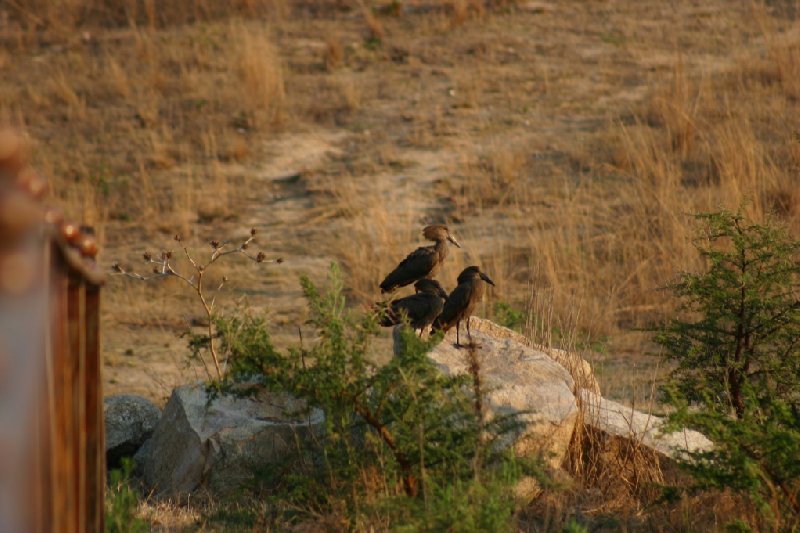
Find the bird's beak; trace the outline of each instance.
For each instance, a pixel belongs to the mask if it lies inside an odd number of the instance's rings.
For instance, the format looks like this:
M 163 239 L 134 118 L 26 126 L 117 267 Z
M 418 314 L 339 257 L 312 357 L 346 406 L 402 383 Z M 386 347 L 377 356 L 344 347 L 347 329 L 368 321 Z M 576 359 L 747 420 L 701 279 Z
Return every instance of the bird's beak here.
M 484 273 L 480 273 L 480 277 L 486 282 L 493 286 L 495 286 L 495 283 Z
M 438 291 L 439 296 L 445 300 L 445 302 L 448 298 L 448 293 L 442 288 L 441 287 Z
M 448 234 L 447 237 L 448 240 L 457 247 L 461 248 L 461 246 L 454 237 L 450 234 Z

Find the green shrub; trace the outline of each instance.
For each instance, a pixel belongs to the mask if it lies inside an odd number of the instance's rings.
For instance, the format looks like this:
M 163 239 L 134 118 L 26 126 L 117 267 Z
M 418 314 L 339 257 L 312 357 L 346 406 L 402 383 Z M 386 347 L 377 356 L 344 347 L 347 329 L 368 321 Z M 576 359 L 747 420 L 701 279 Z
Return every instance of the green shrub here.
M 586 533 L 589 531 L 585 526 L 581 524 L 574 518 L 570 518 L 567 522 L 562 529 L 562 533 Z
M 133 465 L 130 459 L 124 458 L 122 462 L 122 468 L 110 472 L 108 485 L 105 498 L 105 530 L 110 533 L 135 533 L 147 531 L 146 526 L 143 521 L 136 517 L 136 513 L 139 501 L 137 494 L 134 489 L 130 487 L 129 480 Z
M 471 533 L 512 531 L 512 520 L 515 509 L 515 502 L 511 488 L 520 475 L 520 471 L 514 459 L 509 458 L 502 467 L 493 469 L 487 479 L 428 479 L 426 499 L 406 499 L 402 502 L 391 501 L 396 506 L 388 513 L 395 517 L 396 529 L 400 532 L 436 532 Z
M 246 315 L 220 322 L 221 345 L 230 358 L 226 386 L 283 389 L 326 412 L 325 435 L 304 455 L 319 459 L 299 462 L 297 470 L 279 473 L 267 482 L 274 507 L 311 510 L 316 514 L 343 508 L 349 525 L 391 522 L 392 527 L 408 527 L 412 530 L 501 531 L 509 528 L 513 517 L 513 487 L 524 466 L 503 450 L 498 441 L 520 429 L 516 416 L 499 416 L 486 422 L 483 412 L 483 394 L 477 364 L 472 375 L 445 376 L 425 354 L 441 339 L 441 335 L 421 341 L 409 326 L 401 331 L 401 350 L 387 363 L 379 366 L 370 357 L 372 341 L 378 330 L 374 314 L 356 315 L 346 307 L 339 268 L 331 267 L 327 292 L 321 292 L 305 277 L 301 281 L 310 312 L 309 324 L 315 329 L 314 342 L 298 346 L 281 355 L 273 349 L 262 320 Z M 524 473 L 539 474 L 535 464 Z
M 670 287 L 681 300 L 682 317 L 668 323 L 655 340 L 664 347 L 666 356 L 677 364 L 665 392 L 676 411 L 671 420 L 676 425 L 688 425 L 706 434 L 716 445 L 712 451 L 694 454 L 687 465 L 702 487 L 730 487 L 749 495 L 772 527 L 797 528 L 800 517 L 800 347 L 800 244 L 778 226 L 748 224 L 740 213 L 722 212 L 697 215 L 704 226 L 696 247 L 708 264 L 704 273 L 684 274 Z

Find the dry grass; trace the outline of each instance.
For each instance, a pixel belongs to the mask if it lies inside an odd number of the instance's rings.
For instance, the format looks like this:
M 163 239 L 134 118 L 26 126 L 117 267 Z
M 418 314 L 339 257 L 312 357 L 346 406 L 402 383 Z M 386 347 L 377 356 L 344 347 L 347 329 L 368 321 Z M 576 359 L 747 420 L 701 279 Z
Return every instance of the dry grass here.
M 239 37 L 234 46 L 234 57 L 232 61 L 236 67 L 241 83 L 241 90 L 238 94 L 247 101 L 249 115 L 254 116 L 264 116 L 267 124 L 281 124 L 285 111 L 285 93 L 283 69 L 279 55 L 269 36 L 263 30 L 257 31 L 240 24 L 231 29 L 231 34 Z
M 246 300 L 269 315 L 279 342 L 293 342 L 304 314 L 296 277 L 303 272 L 320 281 L 330 260 L 342 262 L 355 306 L 377 300 L 379 279 L 421 242 L 419 231 L 426 223 L 448 222 L 465 247 L 452 253 L 439 279 L 450 289 L 462 267 L 479 263 L 497 283 L 478 313 L 491 317 L 499 300 L 533 312 L 528 332 L 545 343 L 606 352 L 590 355 L 605 392 L 621 400 L 645 399 L 661 370 L 642 355 L 650 346 L 639 329 L 672 313 L 673 304 L 659 288 L 681 270 L 699 266 L 691 241 L 693 211 L 741 205 L 757 221 L 773 214 L 800 233 L 800 144 L 796 130 L 800 115 L 800 48 L 794 8 L 788 4 L 616 2 L 429 2 L 409 0 L 392 13 L 388 2 L 277 0 L 189 0 L 170 2 L 109 2 L 105 0 L 37 0 L 0 6 L 0 122 L 18 125 L 35 143 L 35 165 L 53 180 L 56 201 L 72 216 L 96 226 L 104 249 L 100 261 L 136 263 L 140 249 L 168 247 L 174 231 L 197 243 L 257 226 L 263 247 L 287 258 L 280 271 L 257 277 L 234 265 L 230 301 Z M 105 290 L 105 348 L 109 391 L 136 390 L 160 399 L 176 383 L 196 375 L 180 366 L 183 341 L 176 336 L 193 313 L 171 284 L 135 289 L 114 279 Z
M 364 23 L 367 31 L 366 36 L 367 41 L 374 44 L 378 43 L 385 38 L 386 32 L 384 25 L 373 13 L 371 9 L 362 2 L 360 4 L 360 8 L 364 19 Z
M 213 21 L 232 16 L 255 17 L 281 17 L 287 15 L 288 7 L 284 0 L 188 0 L 181 2 L 158 2 L 154 0 L 133 1 L 93 0 L 31 0 L 24 2 L 8 2 L 7 15 L 24 35 L 24 40 L 36 42 L 44 31 L 49 37 L 67 38 L 76 32 L 103 28 L 136 26 L 165 27 L 208 21 Z
M 324 60 L 327 70 L 333 70 L 341 66 L 345 58 L 345 51 L 342 43 L 339 37 L 335 35 L 329 35 L 325 40 L 325 45 Z
M 634 509 L 641 510 L 641 506 L 659 499 L 665 479 L 661 463 L 668 460 L 633 439 L 624 439 L 610 435 L 586 425 L 580 420 L 573 435 L 565 467 L 575 479 L 580 481 L 583 487 L 599 490 L 603 497 L 603 501 L 596 511 L 603 513 L 616 513 L 626 510 Z M 580 411 L 594 408 L 593 406 L 579 405 Z
M 547 531 L 560 530 L 571 521 L 580 523 L 590 530 L 615 531 L 719 531 L 738 519 L 750 524 L 759 524 L 756 510 L 742 497 L 728 491 L 711 491 L 696 493 L 681 493 L 672 501 L 663 500 L 663 486 L 684 487 L 690 482 L 676 464 L 637 444 L 584 426 L 572 439 L 567 467 L 572 477 L 548 489 L 521 513 L 518 522 L 520 531 Z
M 800 46 L 778 14 L 759 7 L 722 12 L 681 7 L 674 16 L 686 21 L 682 49 L 653 38 L 627 42 L 643 12 L 628 3 L 612 9 L 570 5 L 566 23 L 550 8 L 452 2 L 441 9 L 411 2 L 401 14 L 372 10 L 364 3 L 242 2 L 234 5 L 229 20 L 217 21 L 221 4 L 209 1 L 174 7 L 154 5 L 134 14 L 113 11 L 107 4 L 64 3 L 61 25 L 50 8 L 11 10 L 8 26 L 25 37 L 5 40 L 5 55 L 16 57 L 0 89 L 0 116 L 25 128 L 39 144 L 37 166 L 56 179 L 55 189 L 67 211 L 96 225 L 111 251 L 141 238 L 151 242 L 174 231 L 203 236 L 206 223 L 240 229 L 247 219 L 273 225 L 295 254 L 337 259 L 348 269 L 352 294 L 365 303 L 376 297 L 375 285 L 387 270 L 420 243 L 418 229 L 427 222 L 449 222 L 465 243 L 465 251 L 455 251 L 441 279 L 449 286 L 462 266 L 481 262 L 499 283 L 485 309 L 490 315 L 496 299 L 524 308 L 530 287 L 548 292 L 556 323 L 573 323 L 584 343 L 607 338 L 612 351 L 641 352 L 643 336 L 629 333 L 671 313 L 671 303 L 658 289 L 678 271 L 696 267 L 690 212 L 743 203 L 757 221 L 774 212 L 797 229 L 799 145 L 795 134 Z M 271 220 L 265 205 L 295 192 L 256 177 L 273 172 L 273 178 L 300 172 L 302 237 L 282 228 L 295 217 Z M 303 143 L 274 156 L 267 146 L 278 135 L 327 135 L 326 129 L 343 132 L 326 156 L 308 165 L 303 162 Z M 618 32 L 586 44 L 574 29 L 584 24 L 599 30 L 617 24 Z M 635 58 L 632 66 L 614 60 L 620 48 Z M 526 37 L 531 29 L 555 28 L 552 35 Z M 75 40 L 60 27 L 88 29 Z M 699 30 L 714 16 L 713 39 Z M 560 39 L 573 48 L 553 48 Z M 743 25 L 756 19 L 757 30 Z

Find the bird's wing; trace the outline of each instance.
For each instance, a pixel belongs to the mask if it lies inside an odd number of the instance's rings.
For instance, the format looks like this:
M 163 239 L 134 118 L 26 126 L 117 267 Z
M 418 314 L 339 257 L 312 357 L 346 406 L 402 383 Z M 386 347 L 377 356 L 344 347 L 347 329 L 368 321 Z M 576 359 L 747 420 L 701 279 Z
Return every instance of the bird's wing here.
M 433 315 L 433 320 L 441 314 L 443 310 L 443 306 L 446 301 L 446 298 L 441 298 L 437 297 L 432 301 L 431 306 L 431 312 Z
M 415 320 L 419 315 L 425 311 L 427 304 L 425 295 L 421 294 L 415 294 L 393 301 L 392 306 L 392 310 L 400 320 L 404 312 L 411 321 Z
M 385 292 L 410 284 L 428 275 L 435 265 L 436 257 L 433 247 L 420 247 L 411 253 L 404 259 L 400 263 L 383 281 L 380 285 L 381 289 Z
M 426 294 L 424 309 L 420 314 L 417 320 L 420 328 L 424 328 L 431 325 L 436 318 L 440 315 L 443 309 L 443 299 L 437 295 Z
M 376 310 L 380 315 L 380 325 L 386 327 L 399 324 L 403 321 L 405 316 L 411 323 L 418 321 L 422 314 L 426 312 L 428 304 L 424 299 L 422 294 L 416 294 L 394 300 L 389 303 L 383 303 L 382 306 L 376 304 Z
M 472 294 L 472 284 L 466 283 L 457 286 L 450 294 L 443 306 L 442 312 L 436 320 L 436 329 L 450 329 L 461 317 L 462 312 L 467 308 Z

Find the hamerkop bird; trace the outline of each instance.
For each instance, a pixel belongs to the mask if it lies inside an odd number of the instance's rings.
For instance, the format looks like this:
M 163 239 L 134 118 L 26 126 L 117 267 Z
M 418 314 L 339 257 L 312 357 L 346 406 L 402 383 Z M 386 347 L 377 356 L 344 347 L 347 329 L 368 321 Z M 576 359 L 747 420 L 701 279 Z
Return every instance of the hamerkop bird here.
M 481 272 L 478 266 L 469 266 L 461 272 L 457 279 L 458 285 L 450 294 L 443 307 L 442 313 L 434 320 L 432 332 L 449 330 L 455 324 L 457 328 L 457 334 L 456 347 L 460 347 L 459 331 L 461 320 L 467 320 L 467 333 L 472 343 L 471 333 L 469 329 L 469 319 L 477 304 L 482 298 L 485 292 L 484 282 L 495 285 L 493 281 L 485 274 Z
M 435 318 L 442 312 L 444 303 L 448 296 L 438 281 L 429 279 L 420 279 L 414 285 L 416 294 L 392 301 L 381 320 L 380 325 L 386 327 L 400 324 L 406 318 L 414 329 L 420 329 L 420 337 L 425 329 L 432 324 Z
M 436 243 L 432 246 L 420 247 L 408 255 L 383 281 L 380 285 L 382 293 L 391 292 L 400 287 L 408 285 L 424 278 L 432 278 L 438 271 L 448 252 L 448 241 L 460 248 L 459 244 L 445 225 L 429 225 L 423 229 L 423 236 L 427 239 Z

